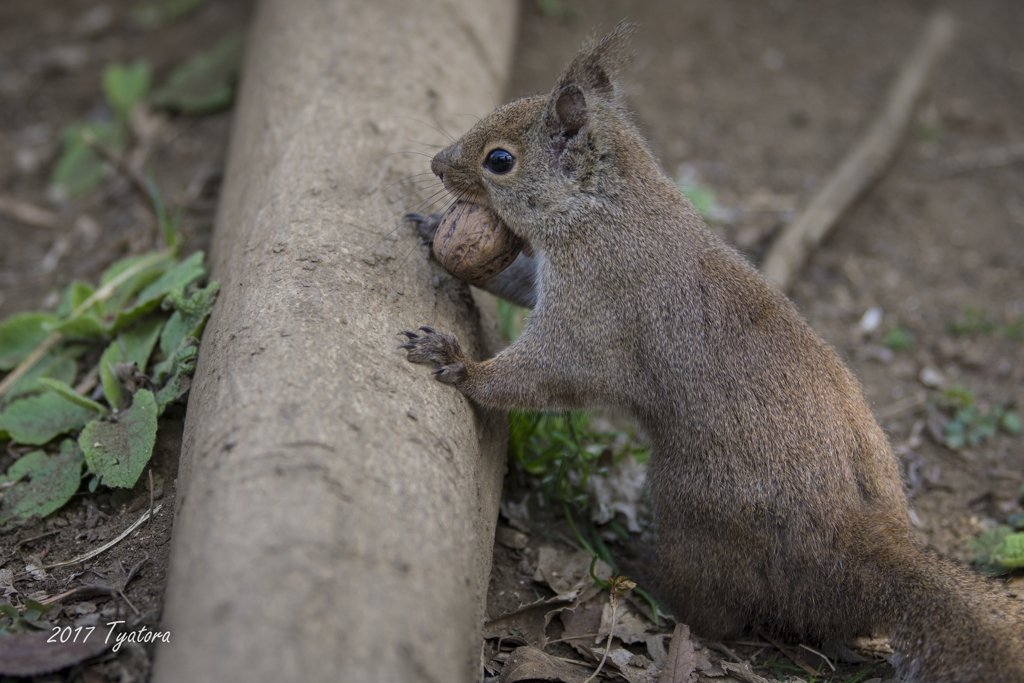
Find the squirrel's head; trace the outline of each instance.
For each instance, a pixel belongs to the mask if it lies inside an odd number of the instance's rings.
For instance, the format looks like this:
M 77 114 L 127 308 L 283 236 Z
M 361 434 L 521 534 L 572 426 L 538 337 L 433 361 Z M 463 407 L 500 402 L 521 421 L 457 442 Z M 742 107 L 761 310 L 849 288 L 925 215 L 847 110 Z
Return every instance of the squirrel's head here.
M 596 212 L 610 209 L 606 204 L 628 189 L 624 180 L 633 174 L 637 163 L 646 164 L 645 158 L 653 161 L 623 102 L 614 76 L 626 60 L 625 44 L 632 30 L 631 25 L 621 24 L 606 37 L 584 48 L 572 59 L 549 94 L 523 98 L 504 105 L 477 123 L 465 136 L 435 156 L 430 167 L 454 197 L 492 209 L 520 236 L 543 250 L 547 244 L 566 244 Z

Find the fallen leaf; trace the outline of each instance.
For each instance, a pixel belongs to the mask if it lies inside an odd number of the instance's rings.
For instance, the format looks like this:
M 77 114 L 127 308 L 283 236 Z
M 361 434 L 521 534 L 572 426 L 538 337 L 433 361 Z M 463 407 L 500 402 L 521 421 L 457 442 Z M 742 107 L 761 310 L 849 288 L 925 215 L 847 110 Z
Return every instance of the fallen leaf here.
M 510 636 L 519 635 L 528 643 L 543 646 L 547 643 L 546 629 L 552 618 L 561 612 L 564 607 L 575 602 L 575 598 L 557 596 L 552 598 L 538 601 L 524 606 L 512 612 L 507 613 L 485 623 L 483 631 L 485 639 L 500 638 L 506 638 Z
M 549 681 L 559 683 L 583 683 L 589 678 L 591 671 L 586 667 L 572 664 L 561 659 L 557 659 L 546 654 L 536 647 L 527 646 L 518 648 L 510 654 L 506 661 L 499 679 L 499 683 L 516 683 L 522 681 Z
M 91 638 L 68 640 L 68 642 L 47 642 L 55 636 L 52 631 L 37 632 L 0 635 L 0 675 L 25 677 L 43 675 L 60 670 L 97 656 L 108 649 L 103 637 L 90 631 Z
M 696 669 L 706 669 L 712 667 L 704 651 L 696 651 L 690 637 L 689 627 L 684 624 L 677 624 L 674 631 L 663 671 L 658 679 L 658 683 L 692 683 L 697 680 Z
M 614 636 L 626 643 L 646 642 L 647 632 L 654 625 L 624 610 L 617 610 Z M 599 633 L 601 638 L 606 638 L 610 630 L 610 623 L 612 616 L 611 604 L 606 601 L 603 605 Z
M 546 584 L 559 595 L 575 596 L 595 583 L 590 572 L 592 557 L 585 549 L 565 554 L 552 546 L 545 546 L 539 549 L 537 569 L 533 580 Z M 599 577 L 609 577 L 612 573 L 611 568 L 600 559 L 594 567 L 594 574 Z

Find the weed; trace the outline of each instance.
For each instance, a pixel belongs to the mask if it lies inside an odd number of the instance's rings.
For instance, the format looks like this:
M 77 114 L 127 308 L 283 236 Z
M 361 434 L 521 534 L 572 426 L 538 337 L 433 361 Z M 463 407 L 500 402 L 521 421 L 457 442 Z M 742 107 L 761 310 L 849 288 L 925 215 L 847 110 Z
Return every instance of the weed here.
M 169 248 L 119 260 L 104 272 L 97 288 L 77 280 L 66 287 L 57 310 L 18 313 L 0 322 L 0 371 L 9 371 L 0 384 L 0 440 L 40 447 L 15 461 L 0 480 L 5 492 L 0 510 L 0 523 L 36 514 L 47 515 L 64 505 L 79 488 L 83 464 L 91 475 L 90 492 L 100 486 L 132 488 L 152 456 L 159 414 L 187 392 L 197 356 L 197 344 L 219 287 L 215 282 L 200 290 L 195 285 L 204 275 L 202 251 L 178 262 L 176 223 L 167 218 L 154 187 L 152 191 Z M 64 435 L 58 453 L 51 456 L 46 447 Z M 90 357 L 99 361 L 81 374 L 78 365 Z M 84 395 L 97 386 L 96 401 Z
M 1014 341 L 1024 341 L 1024 320 L 1018 319 L 1001 323 L 986 311 L 967 306 L 962 313 L 947 325 L 948 332 L 955 337 L 982 336 L 1002 335 Z
M 975 393 L 970 389 L 958 384 L 953 384 L 941 392 L 937 404 L 952 416 L 943 425 L 944 446 L 952 450 L 958 450 L 969 447 L 976 447 L 996 435 L 1000 430 L 1013 436 L 1021 433 L 1021 420 L 1012 403 L 998 405 L 985 409 L 978 404 Z
M 905 327 L 897 326 L 889 330 L 883 342 L 886 347 L 895 352 L 909 352 L 913 350 L 915 344 L 915 340 L 911 331 Z

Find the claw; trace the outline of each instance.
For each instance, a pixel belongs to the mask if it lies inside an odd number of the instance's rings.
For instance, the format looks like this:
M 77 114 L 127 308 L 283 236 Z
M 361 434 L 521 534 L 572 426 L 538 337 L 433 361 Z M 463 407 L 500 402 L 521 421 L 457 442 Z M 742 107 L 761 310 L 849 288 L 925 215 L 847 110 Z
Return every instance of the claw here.
M 443 373 L 446 369 L 447 368 L 443 367 L 432 371 L 431 375 L 437 375 Z
M 397 334 L 399 334 L 407 336 L 410 340 L 413 339 L 417 338 L 420 336 L 410 331 L 402 331 Z
M 396 348 L 401 349 L 413 350 L 416 347 L 412 344 L 403 344 Z
M 423 326 L 417 329 L 420 331 L 424 331 L 428 334 L 436 334 L 436 331 L 429 327 Z

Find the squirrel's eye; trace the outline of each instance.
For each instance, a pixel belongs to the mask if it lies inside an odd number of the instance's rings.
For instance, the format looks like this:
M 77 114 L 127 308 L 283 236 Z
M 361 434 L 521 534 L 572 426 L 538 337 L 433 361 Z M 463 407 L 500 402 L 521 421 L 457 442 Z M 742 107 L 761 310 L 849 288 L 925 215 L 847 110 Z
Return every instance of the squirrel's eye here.
M 496 174 L 504 174 L 511 170 L 515 162 L 515 157 L 507 151 L 499 148 L 491 151 L 487 156 L 485 160 L 484 165 L 487 169 Z

